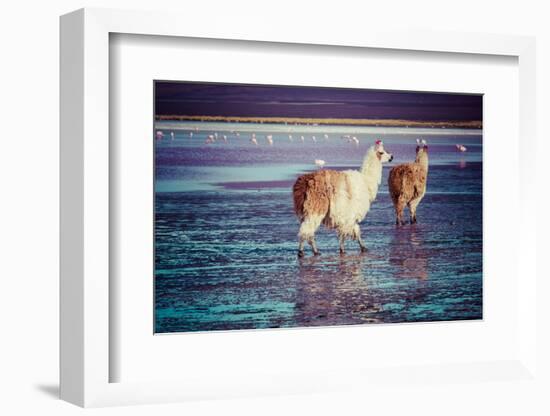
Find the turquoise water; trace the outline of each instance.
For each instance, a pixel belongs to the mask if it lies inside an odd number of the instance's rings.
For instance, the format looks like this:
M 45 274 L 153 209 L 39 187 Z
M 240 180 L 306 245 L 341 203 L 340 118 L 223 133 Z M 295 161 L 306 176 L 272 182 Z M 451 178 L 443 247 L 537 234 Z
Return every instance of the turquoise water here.
M 482 132 L 469 130 L 407 129 L 269 125 L 241 125 L 225 123 L 164 123 L 155 126 L 165 134 L 155 145 L 156 174 L 155 189 L 155 329 L 156 333 L 335 325 L 477 319 L 482 317 Z M 383 139 L 387 150 L 394 154 L 395 160 L 384 168 L 382 185 L 377 198 L 361 227 L 368 253 L 361 255 L 355 242 L 348 240 L 346 256 L 339 256 L 335 233 L 321 228 L 316 237 L 322 256 L 298 259 L 296 255 L 298 223 L 292 211 L 291 186 L 299 174 L 315 170 L 314 159 L 324 159 L 328 169 L 358 168 L 367 149 L 378 138 Z M 390 167 L 414 159 L 416 138 L 425 138 L 429 143 L 430 163 L 427 194 L 418 209 L 418 224 L 395 228 L 393 208 L 387 192 L 387 176 Z M 357 147 L 341 137 L 350 134 L 359 138 Z M 457 142 L 468 146 L 466 154 L 455 151 Z M 216 132 L 218 136 L 216 143 L 206 144 L 207 136 Z M 250 143 L 251 133 L 256 133 L 257 146 Z M 267 134 L 273 135 L 273 146 L 267 144 Z

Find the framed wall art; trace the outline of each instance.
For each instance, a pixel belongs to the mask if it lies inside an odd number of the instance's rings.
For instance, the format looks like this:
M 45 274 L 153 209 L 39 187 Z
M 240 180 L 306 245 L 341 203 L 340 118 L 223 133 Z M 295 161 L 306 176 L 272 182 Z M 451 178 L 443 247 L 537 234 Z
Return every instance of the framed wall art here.
M 244 35 L 225 25 L 204 26 L 199 19 L 186 19 L 172 14 L 83 9 L 61 17 L 61 398 L 83 407 L 216 398 L 380 388 L 398 379 L 400 384 L 515 382 L 536 383 L 535 223 L 532 185 L 535 113 L 534 40 L 527 37 L 455 33 L 404 32 L 390 28 L 348 29 L 329 36 L 321 29 L 306 31 L 254 25 Z M 499 231 L 506 222 L 506 240 Z

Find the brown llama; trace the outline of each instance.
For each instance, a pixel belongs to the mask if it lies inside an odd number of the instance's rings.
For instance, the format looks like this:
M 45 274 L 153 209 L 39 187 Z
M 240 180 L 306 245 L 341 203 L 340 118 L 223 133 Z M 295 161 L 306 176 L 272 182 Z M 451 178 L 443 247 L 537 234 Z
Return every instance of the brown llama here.
M 396 216 L 396 225 L 404 225 L 403 214 L 405 206 L 409 207 L 410 217 L 410 223 L 413 224 L 417 223 L 416 211 L 419 204 L 425 194 L 427 181 L 428 169 L 428 148 L 424 140 L 416 147 L 416 158 L 414 163 L 401 164 L 391 169 L 388 180 L 389 190 L 395 208 Z

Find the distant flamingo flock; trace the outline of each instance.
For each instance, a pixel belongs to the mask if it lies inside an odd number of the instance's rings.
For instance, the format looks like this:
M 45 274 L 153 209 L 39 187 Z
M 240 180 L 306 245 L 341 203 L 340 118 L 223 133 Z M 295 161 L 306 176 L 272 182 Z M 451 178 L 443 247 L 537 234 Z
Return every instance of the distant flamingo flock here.
M 237 138 L 241 138 L 241 133 L 232 129 L 228 135 L 215 132 L 207 134 L 204 143 L 208 145 L 212 145 L 218 143 L 229 143 L 230 137 Z M 342 141 L 355 146 L 359 146 L 360 141 L 356 136 L 347 134 L 340 137 Z M 308 140 L 315 144 L 319 142 L 315 135 L 308 136 L 304 135 L 299 135 L 299 141 L 305 144 Z M 260 146 L 259 136 L 254 132 L 249 134 L 249 142 L 254 146 Z M 272 134 L 265 134 L 263 142 L 269 146 L 274 146 L 275 142 L 274 138 Z M 326 164 L 325 160 L 319 159 L 314 159 L 314 165 L 321 170 Z M 165 133 L 161 130 L 156 130 L 155 134 L 156 140 L 160 141 L 165 138 Z M 455 144 L 456 151 L 463 153 L 467 151 L 467 147 L 462 144 Z M 194 134 L 198 132 L 200 128 L 196 127 L 187 133 L 189 138 L 193 138 Z M 426 139 L 416 139 L 417 145 L 422 147 L 426 146 Z M 173 130 L 169 132 L 170 141 L 176 140 L 176 134 Z M 330 141 L 330 137 L 327 133 L 322 135 L 325 142 Z M 288 142 L 294 142 L 294 138 L 292 134 L 288 134 Z
M 217 131 L 210 134 L 207 134 L 204 143 L 208 145 L 221 142 L 228 143 L 230 137 L 226 134 L 221 135 Z M 259 139 L 256 133 L 251 133 L 249 140 L 252 145 L 260 145 Z M 273 146 L 275 142 L 272 134 L 265 134 L 265 143 L 270 146 Z M 156 140 L 161 140 L 165 137 L 165 133 L 160 130 L 156 130 L 155 134 Z M 193 130 L 188 132 L 188 138 L 194 138 L 194 133 L 200 131 L 196 126 Z M 360 141 L 355 137 L 349 137 L 348 142 L 358 145 Z M 237 138 L 241 136 L 240 132 L 232 130 L 229 134 Z M 309 138 L 314 144 L 318 142 L 317 136 L 313 135 Z M 301 135 L 300 140 L 303 144 L 308 140 L 307 136 Z M 176 136 L 175 132 L 171 130 L 170 135 L 171 140 L 175 140 Z M 294 138 L 292 134 L 288 134 L 288 142 L 294 142 Z M 328 142 L 330 138 L 328 134 L 324 134 L 323 139 Z M 346 138 L 349 136 L 342 136 L 342 138 Z

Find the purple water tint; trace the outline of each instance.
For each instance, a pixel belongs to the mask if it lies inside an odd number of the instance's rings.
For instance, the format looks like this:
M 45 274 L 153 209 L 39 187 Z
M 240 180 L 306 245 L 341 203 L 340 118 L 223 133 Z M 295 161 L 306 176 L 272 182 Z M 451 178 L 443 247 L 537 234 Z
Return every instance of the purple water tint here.
M 195 132 L 191 139 L 186 128 L 175 130 L 175 140 L 160 140 L 155 143 L 156 178 L 155 185 L 155 332 L 174 332 L 310 326 L 476 319 L 482 318 L 482 145 L 480 132 L 420 132 L 429 143 L 430 165 L 427 194 L 418 209 L 418 224 L 395 228 L 393 207 L 387 191 L 387 174 L 392 165 L 413 160 L 416 146 L 414 129 L 355 132 L 359 147 L 346 142 L 341 131 L 322 132 L 321 125 L 314 131 L 280 131 L 289 127 L 270 127 L 268 131 L 257 130 L 258 146 L 250 144 L 248 130 L 237 137 L 233 129 L 217 131 L 228 136 L 228 142 L 203 143 L 210 130 Z M 361 227 L 369 252 L 360 256 L 355 242 L 347 241 L 348 255 L 340 258 L 334 231 L 320 229 L 316 240 L 323 255 L 299 260 L 296 256 L 298 223 L 292 211 L 291 187 L 298 174 L 315 170 L 314 159 L 322 159 L 333 169 L 358 168 L 367 149 L 378 137 L 383 139 L 387 151 L 394 153 L 395 161 L 384 168 L 379 194 Z M 456 143 L 467 145 L 468 153 L 457 153 Z M 266 144 L 266 134 L 273 134 L 274 146 Z M 302 143 L 299 138 L 302 134 L 309 139 Z

